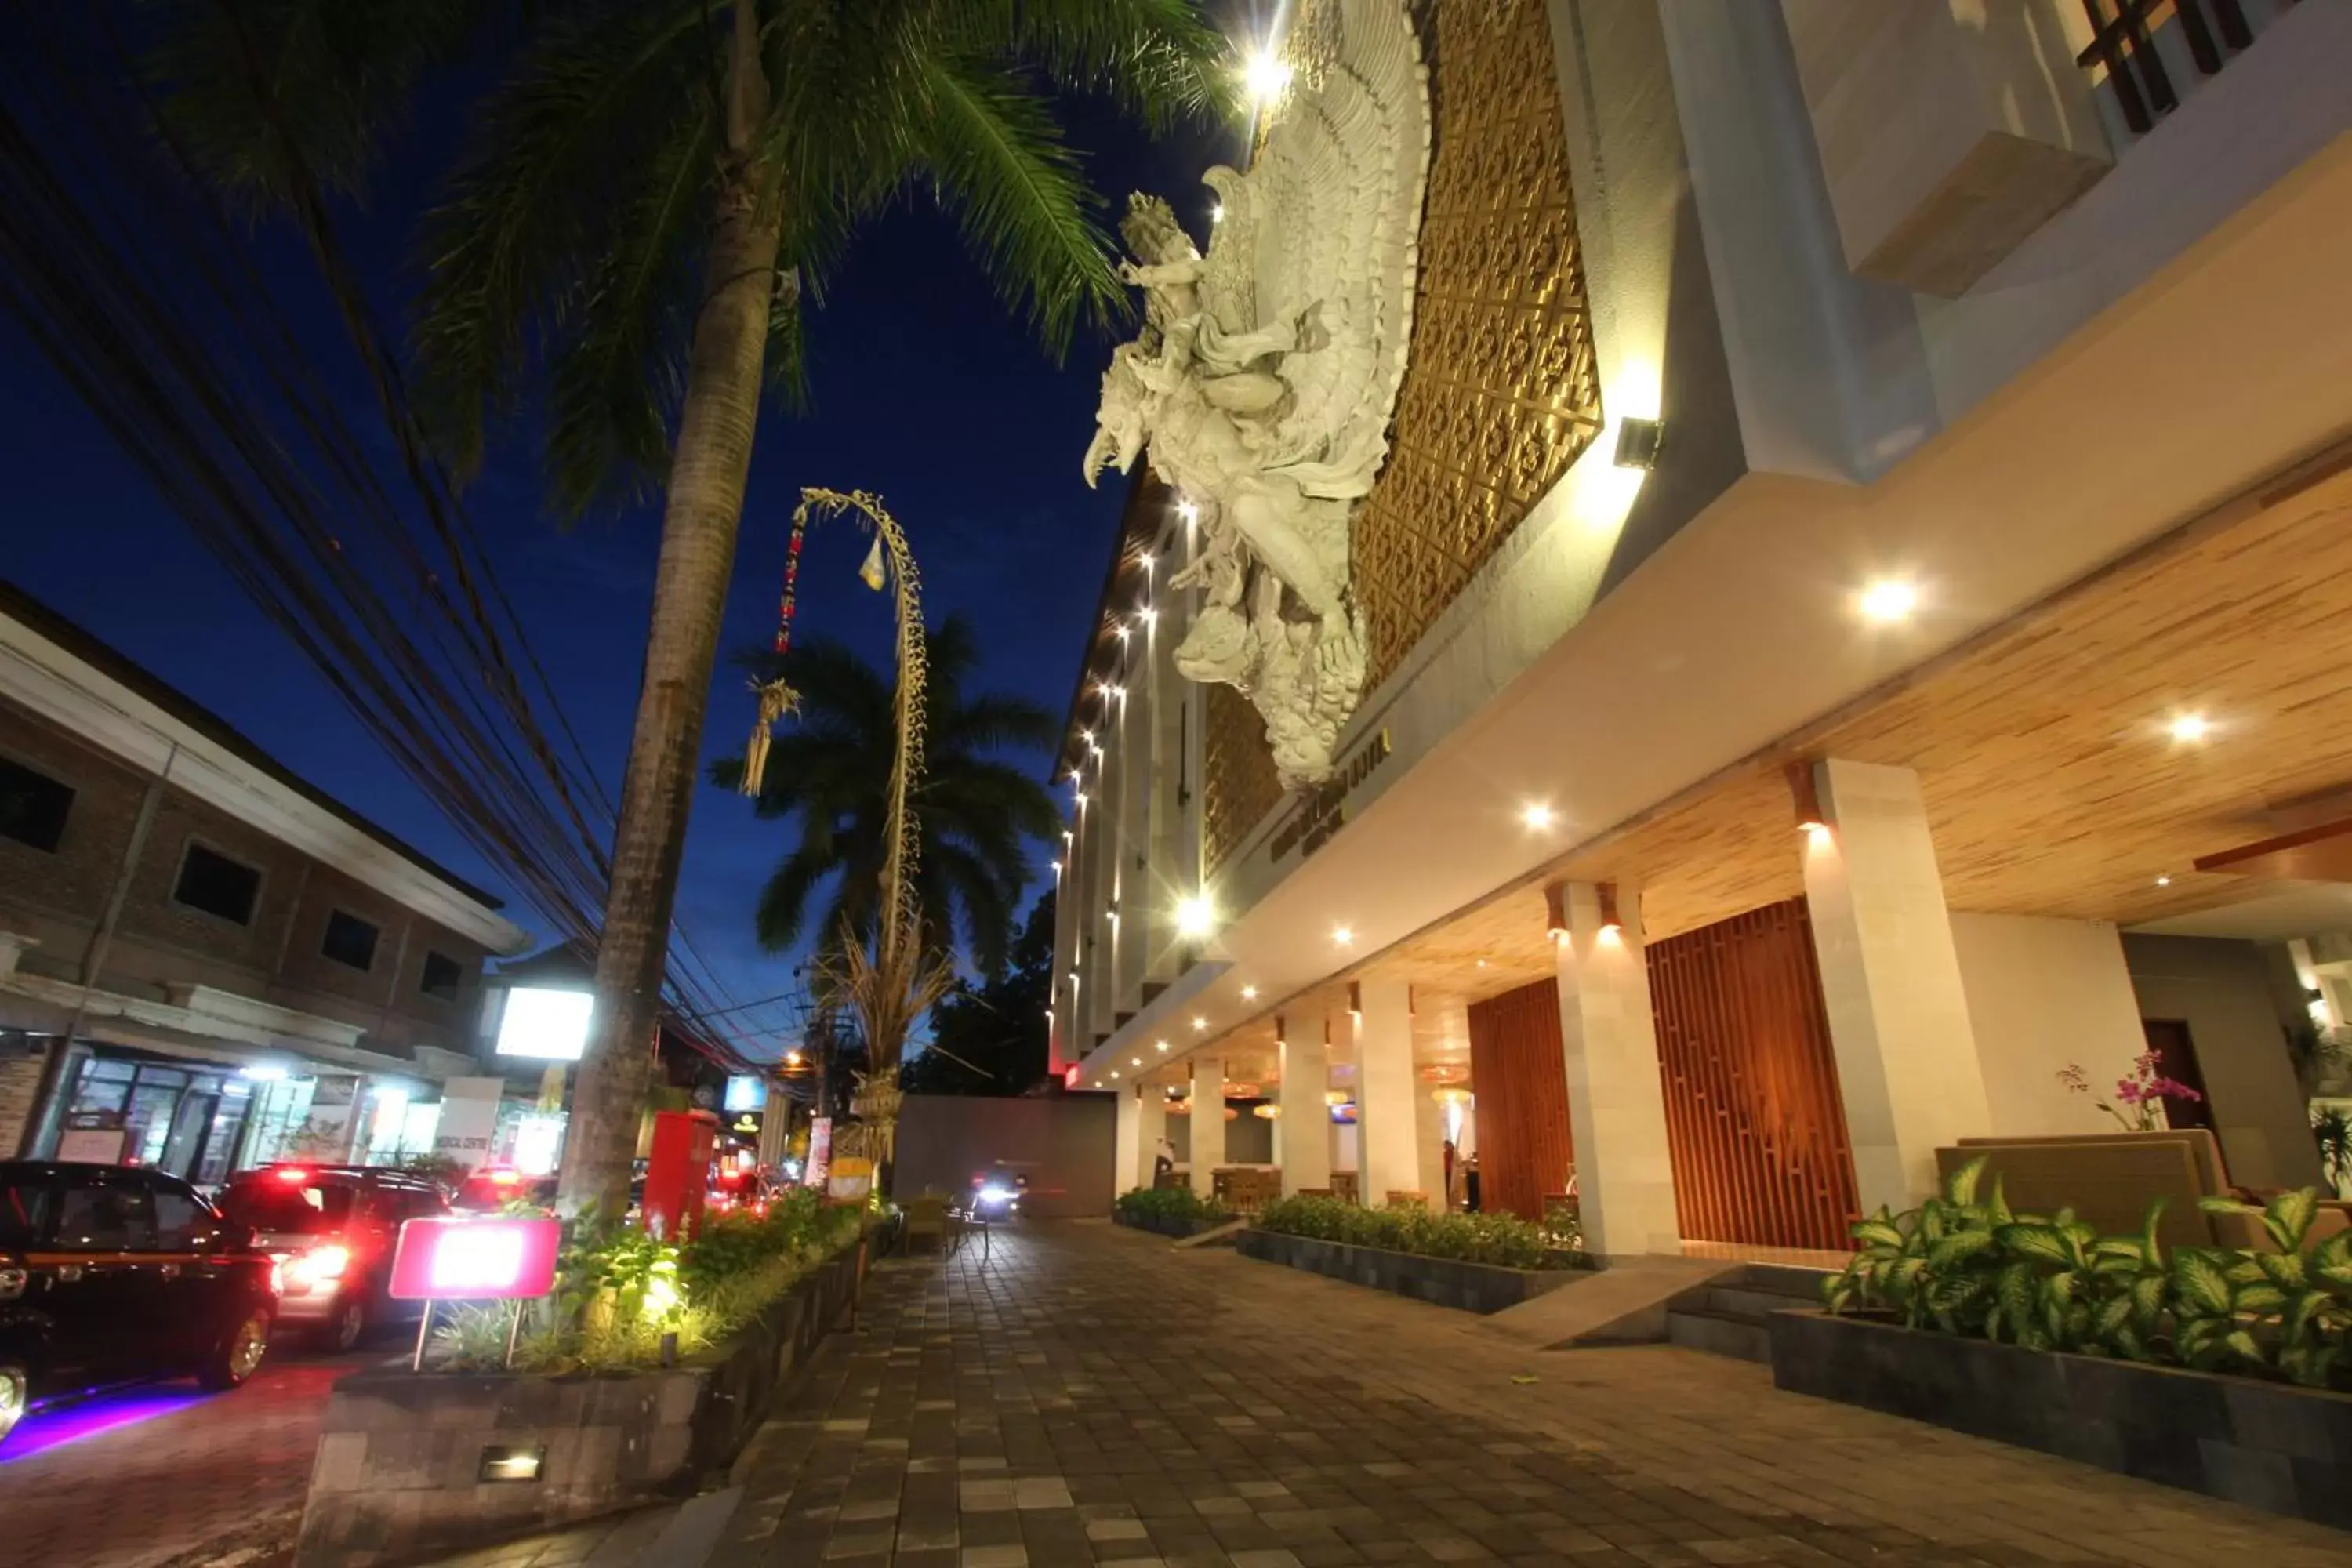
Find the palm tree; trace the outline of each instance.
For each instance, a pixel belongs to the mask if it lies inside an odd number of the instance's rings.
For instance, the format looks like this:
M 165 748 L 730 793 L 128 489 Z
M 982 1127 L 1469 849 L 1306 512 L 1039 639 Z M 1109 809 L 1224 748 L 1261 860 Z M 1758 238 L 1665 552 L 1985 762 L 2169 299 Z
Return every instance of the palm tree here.
M 616 1204 L 624 1192 L 641 1110 L 640 1060 L 656 1029 L 670 918 L 709 687 L 758 415 L 769 390 L 799 387 L 799 307 L 837 266 L 863 222 L 902 195 L 924 195 L 950 214 L 1003 298 L 1057 352 L 1080 322 L 1102 322 L 1124 307 L 1098 207 L 1038 88 L 1099 92 L 1151 127 L 1222 102 L 1228 89 L 1221 41 L 1188 0 L 168 0 L 157 65 L 176 136 L 224 188 L 256 204 L 316 211 L 327 195 L 358 193 L 422 78 L 485 48 L 512 44 L 505 76 L 478 107 L 461 160 L 424 226 L 425 280 L 415 339 L 420 407 L 461 469 L 478 461 L 490 424 L 537 395 L 551 499 L 564 512 L 662 494 L 664 517 L 651 628 L 615 832 L 598 965 L 595 1023 L 575 1093 L 562 1189 L 566 1205 Z
M 979 657 L 970 623 L 951 615 L 926 634 L 925 765 L 908 806 L 920 833 L 913 881 L 924 946 L 944 951 L 960 943 L 974 967 L 991 977 L 1003 972 L 1015 932 L 1019 901 L 1031 875 L 1024 840 L 1053 838 L 1061 823 L 1051 795 L 1036 777 L 992 754 L 1006 747 L 1050 747 L 1059 732 L 1053 714 L 1025 698 L 967 690 Z M 869 943 L 877 931 L 884 853 L 893 829 L 884 818 L 896 741 L 894 679 L 837 642 L 817 637 L 781 657 L 756 653 L 742 659 L 762 681 L 782 676 L 799 696 L 798 712 L 773 742 L 755 810 L 763 818 L 797 817 L 800 841 L 769 879 L 755 913 L 757 935 L 770 951 L 787 952 L 813 931 L 825 937 L 845 930 Z M 740 756 L 712 765 L 714 782 L 733 789 L 742 775 Z

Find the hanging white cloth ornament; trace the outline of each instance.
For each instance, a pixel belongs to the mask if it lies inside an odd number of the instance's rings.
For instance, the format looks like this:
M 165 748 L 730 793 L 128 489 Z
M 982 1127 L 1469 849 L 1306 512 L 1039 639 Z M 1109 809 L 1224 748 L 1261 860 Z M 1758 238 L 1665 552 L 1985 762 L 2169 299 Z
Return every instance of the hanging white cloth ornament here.
M 877 592 L 882 591 L 887 580 L 883 540 L 877 532 L 868 553 L 859 570 L 859 578 L 871 589 Z

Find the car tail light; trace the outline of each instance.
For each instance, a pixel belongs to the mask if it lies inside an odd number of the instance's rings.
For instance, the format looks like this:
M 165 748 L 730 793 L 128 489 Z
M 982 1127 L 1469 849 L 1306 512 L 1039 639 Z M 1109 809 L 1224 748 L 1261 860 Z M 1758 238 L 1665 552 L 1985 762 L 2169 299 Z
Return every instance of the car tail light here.
M 298 1254 L 283 1266 L 282 1278 L 304 1290 L 313 1286 L 341 1279 L 349 1266 L 351 1256 L 349 1249 L 339 1244 L 324 1244 Z
M 310 1181 L 312 1173 L 306 1168 L 287 1166 L 277 1168 L 273 1173 L 277 1179 L 290 1184 L 304 1184 Z
M 0 1301 L 15 1300 L 22 1297 L 29 1283 L 29 1269 L 11 1262 L 0 1261 Z

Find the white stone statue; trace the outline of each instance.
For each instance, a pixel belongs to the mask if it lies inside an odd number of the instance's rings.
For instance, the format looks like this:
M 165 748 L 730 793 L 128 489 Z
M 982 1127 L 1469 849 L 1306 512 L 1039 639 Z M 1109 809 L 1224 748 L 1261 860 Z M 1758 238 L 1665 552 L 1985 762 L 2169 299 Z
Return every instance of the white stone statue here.
M 1364 624 L 1351 586 L 1350 518 L 1387 457 L 1387 432 L 1407 356 L 1431 129 L 1425 72 L 1405 0 L 1306 0 L 1294 23 L 1285 54 L 1293 73 L 1248 173 L 1213 167 L 1203 177 L 1223 205 L 1204 258 L 1160 199 L 1136 195 L 1121 228 L 1134 258 L 1122 274 L 1145 290 L 1146 321 L 1137 339 L 1114 350 L 1084 471 L 1090 487 L 1108 465 L 1126 472 L 1145 451 L 1157 473 L 1199 509 L 1200 548 L 1171 585 L 1203 587 L 1203 605 L 1173 657 L 1188 679 L 1232 684 L 1255 701 L 1286 788 L 1310 786 L 1330 776 L 1338 737 L 1360 697 L 1366 660 Z

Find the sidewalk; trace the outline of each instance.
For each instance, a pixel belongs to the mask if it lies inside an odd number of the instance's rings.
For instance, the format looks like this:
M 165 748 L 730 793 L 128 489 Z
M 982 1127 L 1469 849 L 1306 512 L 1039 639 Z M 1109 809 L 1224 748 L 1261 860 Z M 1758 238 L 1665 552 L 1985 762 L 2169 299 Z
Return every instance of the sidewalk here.
M 1767 1369 L 1662 1346 L 1538 1353 L 1501 1342 L 1472 1318 L 1210 1249 L 1189 1250 L 1101 1223 L 1063 1223 L 1000 1232 L 986 1268 L 971 1250 L 946 1264 L 890 1264 L 869 1279 L 863 1331 L 828 1340 L 804 1384 L 735 1467 L 740 1491 L 697 1500 L 698 1528 L 671 1509 L 461 1559 L 467 1568 L 714 1564 L 716 1568 L 1043 1568 L 1103 1563 L 1297 1568 L 1373 1563 L 1512 1563 L 1621 1568 L 1720 1563 L 1942 1565 L 2336 1568 L 2352 1560 L 2352 1537 L 1920 1425 L 1773 1391 Z

